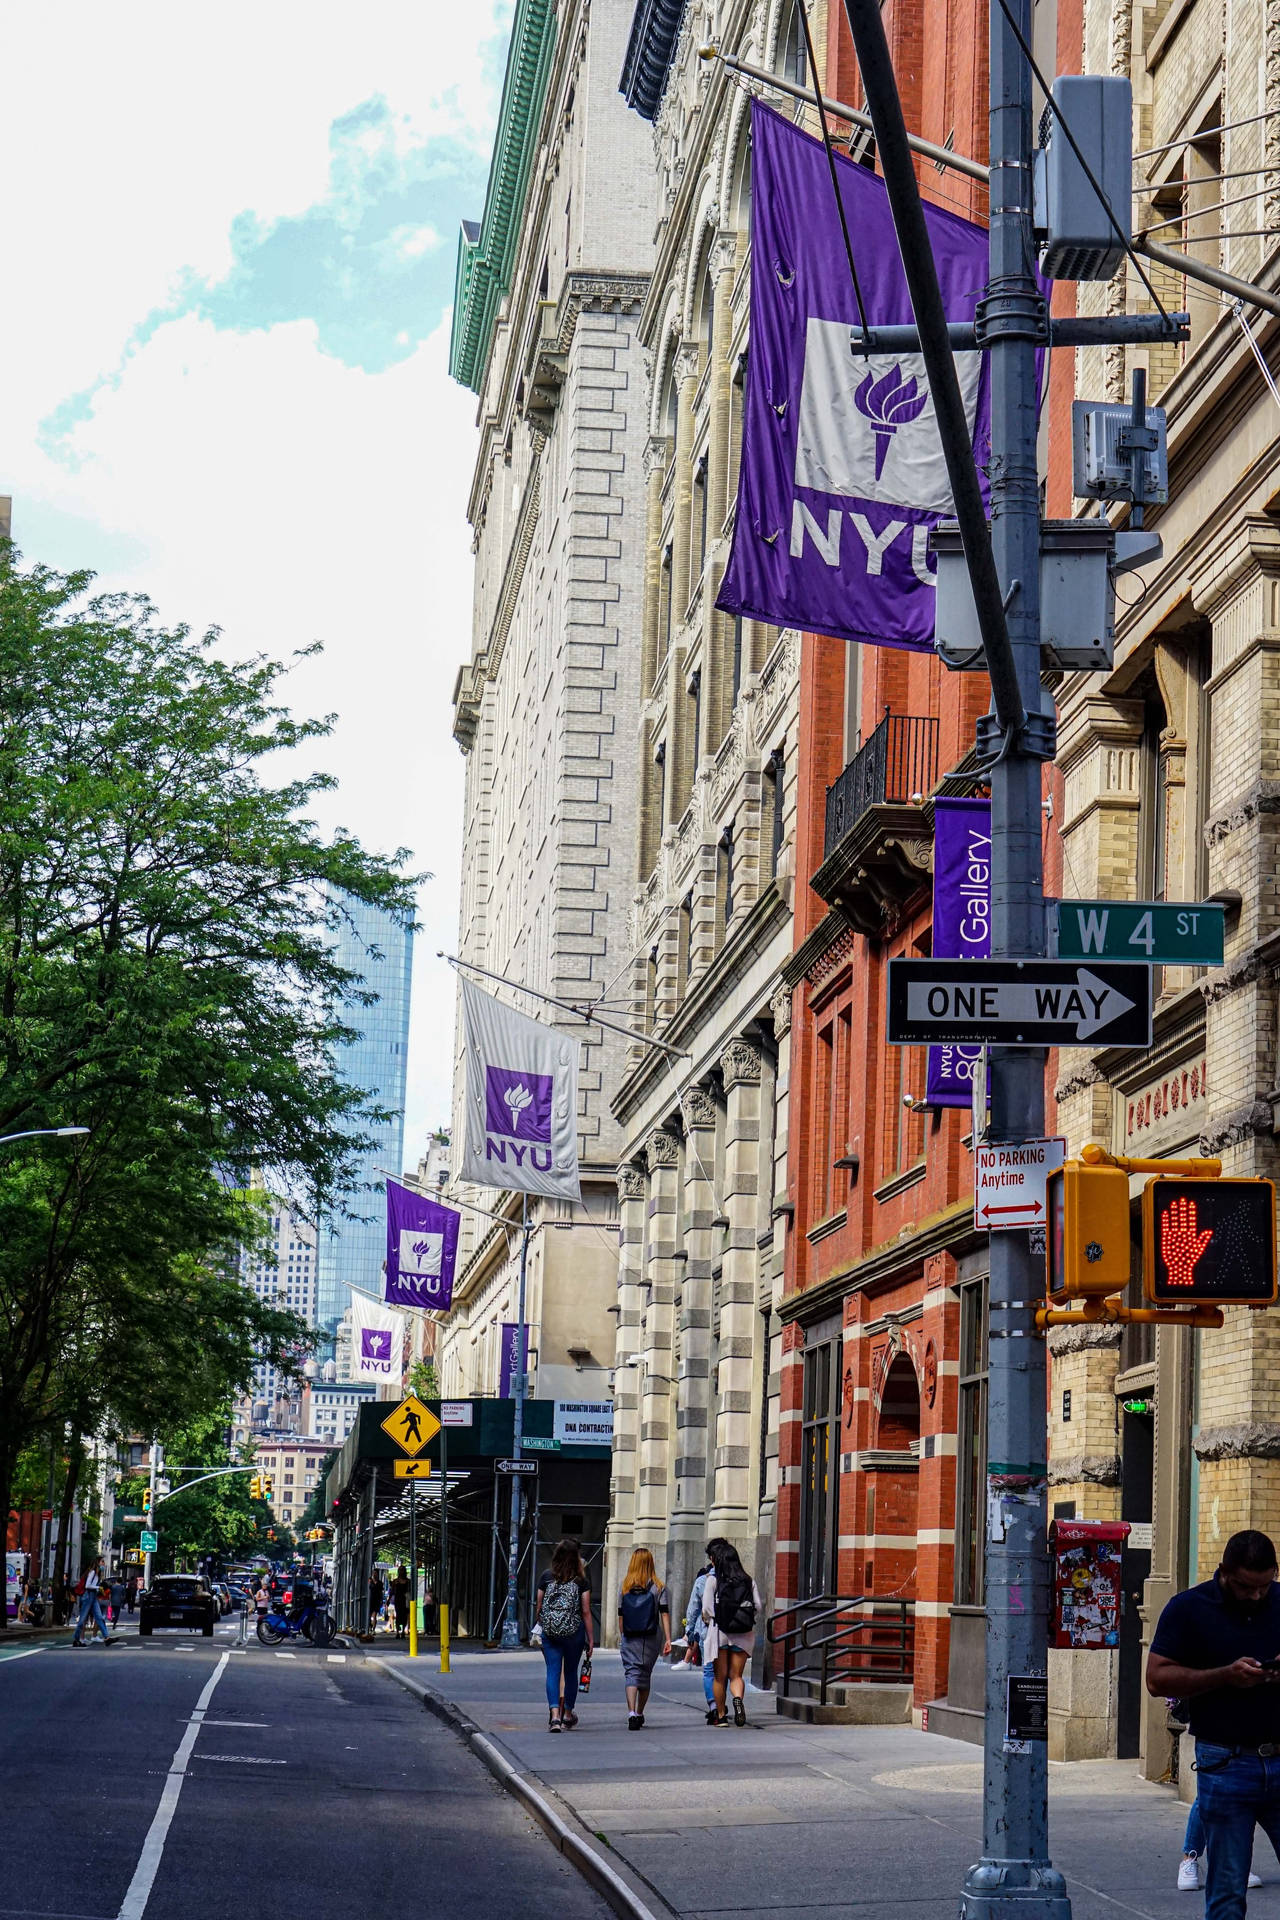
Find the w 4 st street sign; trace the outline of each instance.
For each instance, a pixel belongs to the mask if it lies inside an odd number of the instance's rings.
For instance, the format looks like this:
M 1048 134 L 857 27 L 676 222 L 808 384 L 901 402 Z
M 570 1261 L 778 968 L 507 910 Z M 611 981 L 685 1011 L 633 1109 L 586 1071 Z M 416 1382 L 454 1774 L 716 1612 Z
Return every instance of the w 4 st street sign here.
M 1217 902 L 1131 902 L 1064 900 L 1048 903 L 1051 944 L 1059 958 L 1111 957 L 1166 965 L 1222 965 L 1224 953 L 1225 906 Z
M 1148 1047 L 1151 1043 L 1151 968 L 1146 964 L 1099 962 L 890 959 L 888 966 L 888 1041 L 909 1046 L 944 1042 L 1038 1046 L 1074 1045 Z

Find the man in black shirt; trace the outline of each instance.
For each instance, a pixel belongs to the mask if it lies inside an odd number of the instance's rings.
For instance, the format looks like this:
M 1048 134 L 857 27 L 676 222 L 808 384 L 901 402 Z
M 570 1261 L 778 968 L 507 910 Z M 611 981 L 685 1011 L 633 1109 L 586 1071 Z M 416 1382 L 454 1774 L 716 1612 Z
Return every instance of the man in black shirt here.
M 1229 1538 L 1214 1579 L 1176 1595 L 1163 1609 L 1149 1652 L 1145 1684 L 1151 1694 L 1184 1701 L 1195 1740 L 1199 1807 L 1206 1833 L 1207 1869 L 1205 1920 L 1243 1920 L 1255 1825 L 1262 1826 L 1280 1857 L 1280 1605 L 1275 1547 L 1266 1534 L 1248 1529 Z

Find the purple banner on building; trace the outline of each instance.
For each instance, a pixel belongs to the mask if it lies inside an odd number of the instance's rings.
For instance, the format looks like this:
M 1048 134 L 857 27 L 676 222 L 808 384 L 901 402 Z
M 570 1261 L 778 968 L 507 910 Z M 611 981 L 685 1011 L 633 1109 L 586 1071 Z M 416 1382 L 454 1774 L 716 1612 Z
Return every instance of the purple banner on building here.
M 987 958 L 990 954 L 990 867 L 991 837 L 989 800 L 939 798 L 934 802 L 934 896 L 932 950 L 936 958 Z M 952 1044 L 929 1047 L 925 1100 L 933 1106 L 968 1108 L 972 1099 L 972 1077 L 982 1057 L 982 1047 Z
M 389 1179 L 386 1184 L 387 1206 L 387 1248 L 384 1297 L 389 1304 L 447 1312 L 451 1304 L 461 1217 L 459 1213 Z
M 514 1378 L 519 1369 L 519 1323 L 502 1323 L 499 1380 L 499 1398 L 512 1397 Z M 528 1354 L 531 1329 L 526 1324 L 525 1337 L 525 1370 L 528 1371 Z
M 858 310 L 823 146 L 757 100 L 752 104 L 752 283 L 742 455 L 732 551 L 717 603 L 725 611 L 871 644 L 928 649 L 934 634 L 934 570 L 926 549 L 929 530 L 952 511 L 950 486 L 921 355 L 861 352 Z M 838 154 L 836 165 L 868 321 L 873 325 L 911 324 L 913 315 L 883 180 Z M 926 202 L 925 213 L 947 316 L 970 322 L 988 281 L 986 230 Z M 990 405 L 988 357 L 973 350 L 953 356 L 981 475 L 989 462 Z

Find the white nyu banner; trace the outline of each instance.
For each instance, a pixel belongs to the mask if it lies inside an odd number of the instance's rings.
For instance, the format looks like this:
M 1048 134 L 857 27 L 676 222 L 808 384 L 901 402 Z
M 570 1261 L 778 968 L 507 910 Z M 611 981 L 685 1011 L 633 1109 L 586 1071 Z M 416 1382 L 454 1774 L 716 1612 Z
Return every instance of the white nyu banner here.
M 577 1152 L 577 1094 L 578 1042 L 551 1027 L 513 1011 L 463 978 L 461 982 L 466 1067 L 464 1140 L 459 1178 L 481 1185 L 576 1200 L 580 1198 Z
M 352 1311 L 352 1345 L 351 1378 L 357 1381 L 371 1381 L 391 1385 L 398 1391 L 402 1383 L 403 1316 L 366 1295 L 353 1290 L 351 1295 Z

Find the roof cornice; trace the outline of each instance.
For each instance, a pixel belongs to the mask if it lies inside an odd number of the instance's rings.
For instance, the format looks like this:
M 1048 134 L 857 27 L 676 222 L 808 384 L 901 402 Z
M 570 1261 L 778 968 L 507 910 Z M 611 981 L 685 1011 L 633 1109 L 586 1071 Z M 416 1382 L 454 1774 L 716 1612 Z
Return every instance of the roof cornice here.
M 630 106 L 650 122 L 657 118 L 666 86 L 685 9 L 685 0 L 637 0 L 619 88 Z
M 517 0 L 483 215 L 478 231 L 464 222 L 459 241 L 450 358 L 450 375 L 479 394 L 502 300 L 509 286 L 534 146 L 537 139 L 555 39 L 555 0 Z

